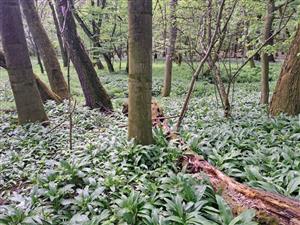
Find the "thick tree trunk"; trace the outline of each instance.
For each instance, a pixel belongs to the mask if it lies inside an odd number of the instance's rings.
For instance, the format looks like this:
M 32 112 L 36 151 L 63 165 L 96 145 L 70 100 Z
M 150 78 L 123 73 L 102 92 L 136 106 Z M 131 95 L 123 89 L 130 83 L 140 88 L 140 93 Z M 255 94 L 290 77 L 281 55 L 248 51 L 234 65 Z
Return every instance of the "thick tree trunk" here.
M 31 63 L 30 60 L 24 32 L 19 4 L 19 0 L 1 0 L 0 3 L 1 18 L 0 22 L 2 42 L 9 78 L 14 96 L 20 125 L 29 122 L 44 121 L 48 120 L 47 116 L 44 110 L 43 104 L 35 81 Z
M 176 12 L 177 0 L 170 0 L 170 33 L 168 46 L 166 51 L 167 51 L 165 63 L 165 70 L 164 85 L 162 93 L 162 97 L 166 97 L 170 96 L 172 80 L 172 70 L 173 62 L 175 55 L 175 47 L 177 35 L 176 16 Z
M 64 67 L 67 67 L 68 65 L 68 61 L 67 52 L 64 46 L 62 38 L 59 23 L 60 25 L 59 19 L 56 14 L 54 4 L 53 6 L 52 0 L 50 0 L 48 1 L 51 11 L 52 15 L 56 30 L 56 33 L 60 49 L 61 55 L 63 62 Z
M 300 60 L 299 56 L 300 48 L 300 25 L 298 28 L 295 39 L 292 43 L 287 56 L 282 67 L 279 80 L 278 80 L 271 102 L 270 111 L 272 115 L 277 115 L 281 113 L 285 113 L 291 115 L 296 115 L 300 113 Z
M 260 103 L 263 104 L 268 104 L 269 102 L 269 55 L 265 52 L 264 51 L 261 55 L 261 92 Z M 264 36 L 264 41 L 268 40 L 271 37 L 272 33 L 272 26 L 274 18 L 275 2 L 274 0 L 268 0 L 267 3 L 267 10 L 265 19 Z M 270 44 L 272 43 L 267 43 Z
M 55 51 L 41 22 L 38 14 L 34 4 L 34 0 L 27 0 L 25 1 L 20 1 L 23 11 L 24 15 L 25 15 L 30 32 L 32 35 L 35 43 L 36 43 L 41 54 L 41 57 L 44 63 L 45 69 L 47 73 L 50 86 L 53 91 L 59 96 L 64 99 L 68 99 L 68 89 L 67 84 L 64 79 L 63 74 L 61 70 L 59 62 L 56 55 Z
M 113 109 L 111 101 L 106 91 L 100 82 L 96 72 L 80 38 L 77 33 L 75 21 L 73 17 L 71 9 L 67 7 L 69 7 L 68 0 L 56 0 L 58 6 L 57 11 L 58 14 L 62 14 L 64 12 L 65 17 L 65 21 L 63 29 L 63 37 L 67 47 L 71 61 L 72 61 L 79 78 L 82 87 L 86 102 L 86 105 L 92 109 L 97 108 L 104 112 L 109 112 Z
M 57 102 L 57 103 L 61 103 L 62 101 L 62 99 L 49 89 L 45 83 L 41 80 L 39 79 L 37 75 L 34 74 L 34 78 L 35 78 L 40 95 L 43 102 L 45 102 L 48 100 L 53 100 Z M 0 50 L 0 67 L 7 69 L 6 60 L 5 62 L 4 52 L 3 54 Z
M 142 0 L 138 1 L 134 0 L 128 0 L 129 30 L 129 103 L 128 136 L 130 139 L 134 138 L 137 143 L 145 145 L 153 144 L 151 117 L 151 105 L 152 73 L 152 0 Z

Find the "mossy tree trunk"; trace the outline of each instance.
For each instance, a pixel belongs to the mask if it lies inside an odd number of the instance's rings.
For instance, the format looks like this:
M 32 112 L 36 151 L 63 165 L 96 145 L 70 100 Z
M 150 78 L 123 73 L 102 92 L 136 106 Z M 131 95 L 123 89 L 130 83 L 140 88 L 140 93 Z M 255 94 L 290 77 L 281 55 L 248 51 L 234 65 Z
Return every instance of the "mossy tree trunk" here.
M 165 65 L 165 70 L 164 85 L 162 93 L 162 97 L 166 97 L 170 96 L 172 80 L 172 73 L 173 61 L 175 57 L 175 47 L 177 35 L 176 16 L 176 12 L 177 0 L 170 0 L 170 26 L 169 41 L 166 54 Z
M 129 105 L 129 115 L 128 136 L 130 139 L 134 138 L 137 143 L 144 145 L 153 144 L 152 130 L 151 109 L 152 69 L 152 0 L 128 0 L 129 30 Z
M 296 115 L 300 113 L 300 60 L 299 56 L 300 48 L 300 27 L 299 25 L 297 31 L 296 36 L 292 43 L 287 56 L 282 67 L 279 79 L 276 86 L 274 94 L 273 94 L 270 106 L 270 111 L 272 115 L 277 115 L 281 113 L 285 113 L 291 115 Z
M 41 57 L 43 61 L 50 85 L 51 89 L 59 96 L 64 99 L 68 99 L 68 89 L 67 84 L 63 76 L 59 62 L 56 55 L 55 51 L 47 34 L 42 24 L 35 6 L 34 0 L 28 0 L 24 1 L 20 1 L 29 29 L 38 48 L 41 54 Z
M 44 110 L 42 100 L 35 81 L 24 32 L 19 4 L 19 0 L 1 0 L 0 3 L 1 18 L 0 23 L 3 49 L 10 82 L 15 100 L 18 114 L 19 123 L 22 124 L 30 122 L 44 121 L 48 120 L 47 116 Z
M 112 104 L 110 98 L 101 83 L 99 79 L 91 61 L 88 55 L 80 38 L 77 33 L 75 21 L 70 7 L 74 3 L 69 0 L 56 0 L 57 10 L 58 14 L 65 18 L 63 30 L 63 37 L 71 60 L 73 64 L 78 75 L 83 92 L 85 97 L 86 105 L 92 109 L 99 108 L 103 112 L 109 112 L 113 110 Z

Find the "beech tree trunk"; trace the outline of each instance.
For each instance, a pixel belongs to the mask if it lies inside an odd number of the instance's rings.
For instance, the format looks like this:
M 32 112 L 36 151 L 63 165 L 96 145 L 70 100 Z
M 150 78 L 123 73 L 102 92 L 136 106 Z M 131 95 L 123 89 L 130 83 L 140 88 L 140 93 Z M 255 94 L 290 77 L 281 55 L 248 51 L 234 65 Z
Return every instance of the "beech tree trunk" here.
M 61 16 L 65 16 L 65 21 L 63 29 L 63 37 L 71 60 L 73 64 L 78 75 L 83 92 L 85 97 L 86 105 L 92 109 L 99 108 L 103 112 L 111 112 L 113 108 L 110 98 L 101 83 L 99 79 L 91 61 L 88 55 L 80 38 L 77 33 L 76 26 L 71 9 L 68 6 L 74 3 L 70 2 L 68 4 L 68 0 L 56 0 L 57 6 L 59 6 L 57 9 L 57 13 L 62 15 Z
M 261 67 L 262 65 L 261 72 L 261 94 L 260 103 L 263 104 L 268 104 L 269 102 L 269 57 L 268 53 L 264 52 L 261 55 Z M 271 37 L 272 33 L 272 26 L 274 18 L 275 2 L 274 0 L 268 0 L 267 3 L 267 11 L 265 19 L 264 36 L 264 41 L 268 40 Z M 270 42 L 266 44 L 271 44 Z
M 289 115 L 296 115 L 300 113 L 300 60 L 299 56 L 300 48 L 300 25 L 298 28 L 295 38 L 292 43 L 287 56 L 282 67 L 281 73 L 275 89 L 274 93 L 272 97 L 270 109 L 271 114 L 275 116 L 281 113 L 285 113 Z
M 162 93 L 162 97 L 166 97 L 170 96 L 172 80 L 172 70 L 173 62 L 175 54 L 175 47 L 177 35 L 176 16 L 176 12 L 177 0 L 170 0 L 170 32 L 169 41 L 167 49 L 165 64 L 165 70 L 164 85 Z
M 19 122 L 21 124 L 40 121 L 40 122 L 49 120 L 44 110 L 43 104 L 35 81 L 24 32 L 19 4 L 19 0 L 1 0 L 0 3 L 1 18 L 0 22 L 2 41 L 6 64 L 10 82 L 15 99 Z
M 135 139 L 136 143 L 147 145 L 153 143 L 152 131 L 151 110 L 152 69 L 152 0 L 128 0 L 129 30 L 129 79 L 128 83 L 129 87 L 129 114 L 128 135 L 129 139 Z
M 59 96 L 64 99 L 68 99 L 68 89 L 67 84 L 63 76 L 58 59 L 57 58 L 55 51 L 45 30 L 40 20 L 39 16 L 35 7 L 34 0 L 27 0 L 25 1 L 20 1 L 22 6 L 23 12 L 26 18 L 29 29 L 37 46 L 40 51 L 42 59 L 44 63 L 45 69 L 47 73 L 50 86 L 54 93 L 55 93 Z
M 39 80 L 38 76 L 34 74 L 34 78 L 35 78 L 40 95 L 43 102 L 45 102 L 48 100 L 53 100 L 57 102 L 57 103 L 61 103 L 62 101 L 62 99 L 49 89 L 45 83 L 40 79 Z M 3 54 L 0 50 L 0 67 L 7 69 L 6 60 L 5 62 L 4 52 Z
M 62 58 L 64 67 L 67 67 L 68 65 L 67 51 L 66 50 L 64 47 L 63 41 L 62 38 L 59 23 L 60 25 L 59 19 L 56 14 L 54 4 L 53 6 L 52 0 L 49 0 L 48 3 L 51 10 L 52 15 L 56 30 L 56 33 L 59 45 Z

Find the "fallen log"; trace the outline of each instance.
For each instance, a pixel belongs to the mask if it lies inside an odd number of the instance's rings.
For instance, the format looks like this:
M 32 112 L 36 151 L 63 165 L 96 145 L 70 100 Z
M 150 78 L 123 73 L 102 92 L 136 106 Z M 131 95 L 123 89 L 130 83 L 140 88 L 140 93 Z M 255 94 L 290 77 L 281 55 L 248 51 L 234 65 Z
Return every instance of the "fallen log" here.
M 180 165 L 197 178 L 200 179 L 204 179 L 204 176 L 208 178 L 215 191 L 221 192 L 224 199 L 230 206 L 234 213 L 238 214 L 247 209 L 255 209 L 257 221 L 262 224 L 275 225 L 300 225 L 300 202 L 296 200 L 273 193 L 252 188 L 244 184 L 242 184 L 227 176 L 219 170 L 210 164 L 200 156 L 192 153 L 186 153 L 180 160 Z
M 232 209 L 233 213 L 239 214 L 245 210 L 250 209 L 256 210 L 256 219 L 260 224 L 273 225 L 300 225 L 300 202 L 296 200 L 277 194 L 252 188 L 244 184 L 242 184 L 227 176 L 200 156 L 189 150 L 188 146 L 184 142 L 178 133 L 172 131 L 168 124 L 166 117 L 164 117 L 163 110 L 153 98 L 151 106 L 152 114 L 152 123 L 153 127 L 159 127 L 164 130 L 164 133 L 168 141 L 174 141 L 185 152 L 179 161 L 179 166 L 199 180 L 208 178 L 215 191 L 221 193 L 224 199 Z M 123 113 L 128 112 L 128 106 L 125 101 L 123 108 Z

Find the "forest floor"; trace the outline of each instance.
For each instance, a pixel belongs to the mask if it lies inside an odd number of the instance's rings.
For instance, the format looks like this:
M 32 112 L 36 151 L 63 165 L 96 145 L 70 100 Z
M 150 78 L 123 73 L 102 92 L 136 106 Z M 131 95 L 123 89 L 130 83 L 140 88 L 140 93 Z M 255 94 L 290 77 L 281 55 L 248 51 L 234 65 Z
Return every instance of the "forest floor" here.
M 115 111 L 109 118 L 95 110 L 89 110 L 83 106 L 83 100 L 79 84 L 72 69 L 72 92 L 78 103 L 73 116 L 73 151 L 69 150 L 68 117 L 68 103 L 57 105 L 50 101 L 45 106 L 51 122 L 51 126 L 43 127 L 38 124 L 18 126 L 12 95 L 8 85 L 7 76 L 4 71 L 0 70 L 0 199 L 0 224 L 111 224 L 186 225 L 193 224 L 216 225 L 255 224 L 253 220 L 254 212 L 249 210 L 237 217 L 233 215 L 228 206 L 219 194 L 214 192 L 207 181 L 194 179 L 176 167 L 176 161 L 181 154 L 180 150 L 166 142 L 161 130 L 154 130 L 155 145 L 146 147 L 136 146 L 127 140 L 126 124 L 128 119 L 121 114 L 121 106 L 127 95 L 127 77 L 124 73 L 108 74 L 99 71 L 101 80 L 112 97 Z M 248 185 L 294 198 L 300 199 L 300 119 L 282 115 L 276 119 L 268 117 L 266 109 L 259 106 L 259 68 L 252 69 L 246 68 L 242 73 L 235 88 L 232 119 L 224 119 L 220 103 L 216 101 L 213 85 L 206 80 L 199 80 L 182 127 L 181 136 L 192 150 L 199 154 L 225 173 L 239 181 Z M 153 68 L 153 93 L 163 108 L 166 116 L 178 115 L 180 111 L 192 71 L 185 65 L 175 67 L 171 98 L 159 98 L 163 74 L 163 62 L 157 62 Z M 280 64 L 272 64 L 271 86 L 273 88 L 279 72 Z M 171 119 L 171 125 L 177 121 Z

